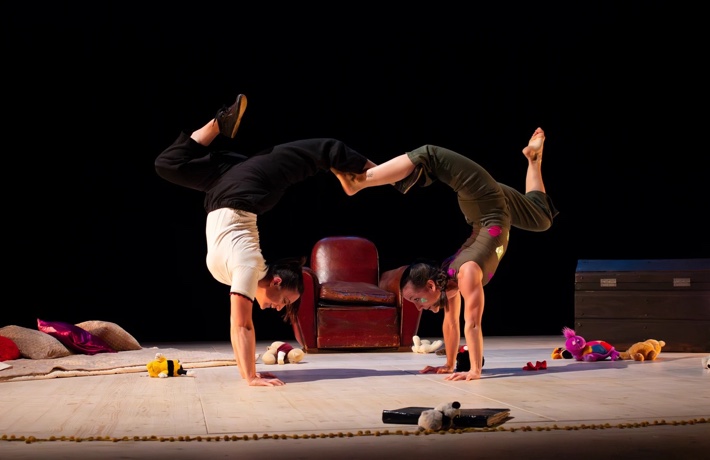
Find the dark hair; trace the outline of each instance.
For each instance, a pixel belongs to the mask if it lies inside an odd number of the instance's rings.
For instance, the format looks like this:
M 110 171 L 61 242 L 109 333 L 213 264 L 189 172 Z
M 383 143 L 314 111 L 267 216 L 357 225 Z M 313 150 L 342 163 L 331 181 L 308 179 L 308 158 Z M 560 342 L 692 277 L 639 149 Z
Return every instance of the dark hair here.
M 306 261 L 306 257 L 288 258 L 280 259 L 268 265 L 266 279 L 272 279 L 277 276 L 281 278 L 281 289 L 296 291 L 299 293 L 299 300 L 287 306 L 283 318 L 284 322 L 291 322 L 293 325 L 300 305 L 300 296 L 304 291 L 304 281 L 302 268 Z
M 428 280 L 432 280 L 440 291 L 440 296 L 438 306 L 443 309 L 447 303 L 446 289 L 449 280 L 449 276 L 445 270 L 428 261 L 416 262 L 409 265 L 403 273 L 400 282 L 400 289 L 403 289 L 406 284 L 410 283 L 416 288 L 420 289 L 425 287 Z

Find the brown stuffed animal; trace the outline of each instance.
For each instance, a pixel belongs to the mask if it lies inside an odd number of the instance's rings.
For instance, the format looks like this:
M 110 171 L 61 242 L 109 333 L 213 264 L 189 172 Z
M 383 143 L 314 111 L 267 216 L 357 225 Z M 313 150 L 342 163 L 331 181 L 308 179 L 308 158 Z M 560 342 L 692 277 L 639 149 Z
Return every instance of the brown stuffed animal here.
M 286 342 L 280 341 L 275 341 L 268 347 L 262 357 L 263 364 L 272 365 L 277 363 L 281 365 L 289 363 L 295 364 L 303 360 L 305 354 L 303 350 L 299 348 L 295 348 Z
M 620 353 L 620 358 L 624 360 L 647 361 L 655 360 L 660 353 L 662 348 L 666 345 L 665 342 L 653 339 L 649 339 L 642 342 L 638 342 L 630 346 L 627 351 Z

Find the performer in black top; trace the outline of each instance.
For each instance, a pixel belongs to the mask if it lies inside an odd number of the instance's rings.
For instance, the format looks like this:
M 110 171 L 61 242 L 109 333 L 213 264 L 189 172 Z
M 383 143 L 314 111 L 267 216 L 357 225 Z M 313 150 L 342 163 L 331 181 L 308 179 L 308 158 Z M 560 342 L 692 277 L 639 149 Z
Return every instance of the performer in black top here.
M 247 105 L 247 98 L 240 94 L 230 107 L 219 110 L 215 118 L 190 134 L 181 132 L 176 140 L 156 158 L 155 167 L 159 176 L 175 184 L 205 193 L 207 253 L 206 262 L 208 269 L 217 281 L 230 286 L 230 337 L 235 357 L 242 377 L 251 386 L 281 386 L 283 382 L 270 373 L 256 373 L 256 338 L 252 316 L 253 304 L 255 300 L 261 309 L 273 308 L 279 311 L 285 308 L 288 318 L 294 318 L 303 287 L 302 266 L 305 260 L 283 259 L 267 265 L 261 251 L 256 218 L 275 206 L 288 188 L 322 171 L 328 171 L 332 168 L 348 173 L 361 173 L 375 164 L 337 139 L 325 138 L 300 140 L 274 146 L 251 156 L 245 156 L 235 152 L 211 150 L 209 146 L 219 134 L 234 138 Z

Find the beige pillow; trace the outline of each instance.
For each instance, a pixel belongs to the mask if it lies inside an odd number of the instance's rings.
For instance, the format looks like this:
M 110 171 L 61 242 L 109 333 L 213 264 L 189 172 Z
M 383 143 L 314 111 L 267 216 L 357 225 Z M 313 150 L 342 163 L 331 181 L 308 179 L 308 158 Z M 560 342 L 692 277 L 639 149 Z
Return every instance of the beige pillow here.
M 0 336 L 8 338 L 14 341 L 18 348 L 22 357 L 32 359 L 45 359 L 65 357 L 73 354 L 70 350 L 54 337 L 44 332 L 14 325 L 11 325 L 0 328 Z
M 132 335 L 116 324 L 112 322 L 93 320 L 74 324 L 77 326 L 100 338 L 114 350 L 119 351 L 141 350 L 142 348 L 138 341 Z

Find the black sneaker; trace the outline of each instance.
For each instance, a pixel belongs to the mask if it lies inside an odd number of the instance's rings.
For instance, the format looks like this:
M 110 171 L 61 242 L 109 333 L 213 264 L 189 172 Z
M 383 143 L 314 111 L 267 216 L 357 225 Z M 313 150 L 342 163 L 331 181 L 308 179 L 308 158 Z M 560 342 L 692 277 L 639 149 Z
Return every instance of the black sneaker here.
M 236 134 L 242 117 L 246 109 L 247 103 L 247 99 L 245 95 L 239 94 L 234 103 L 229 107 L 224 107 L 219 110 L 215 116 L 215 120 L 218 124 L 221 134 L 231 138 L 234 138 Z
M 406 194 L 414 185 L 418 183 L 422 177 L 423 167 L 421 164 L 416 166 L 414 171 L 410 175 L 403 179 L 393 184 L 396 189 L 403 194 Z

